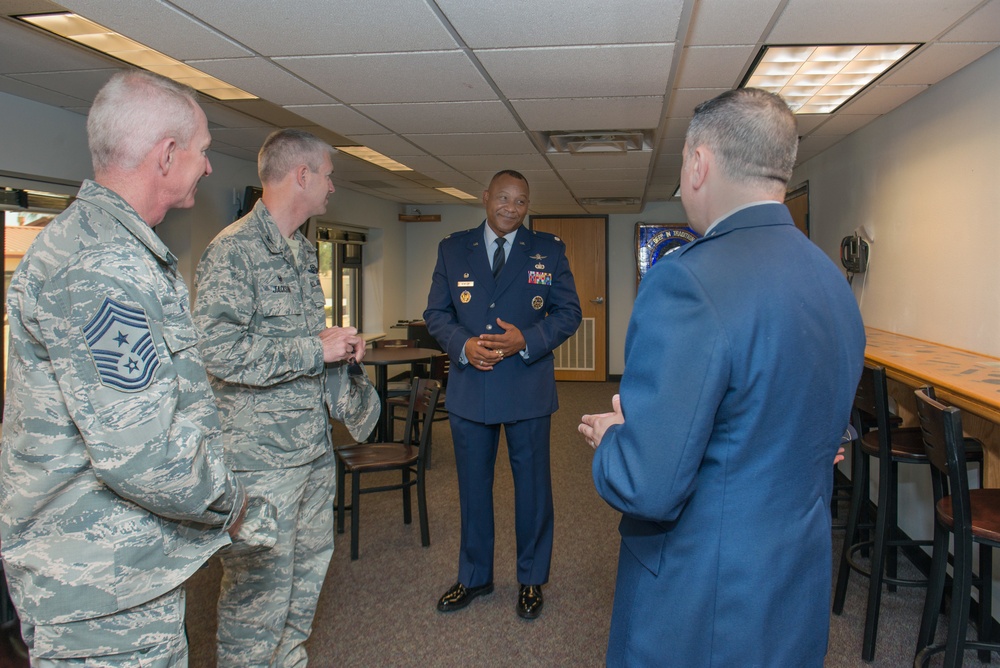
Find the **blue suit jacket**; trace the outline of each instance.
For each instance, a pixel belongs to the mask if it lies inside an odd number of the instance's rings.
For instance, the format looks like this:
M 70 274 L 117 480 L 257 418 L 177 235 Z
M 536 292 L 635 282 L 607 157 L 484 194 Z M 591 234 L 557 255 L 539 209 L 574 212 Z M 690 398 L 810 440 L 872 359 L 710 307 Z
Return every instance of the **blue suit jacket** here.
M 486 424 L 503 423 L 549 415 L 558 409 L 552 351 L 575 332 L 581 320 L 581 311 L 574 281 L 567 262 L 564 243 L 553 235 L 519 227 L 498 282 L 494 281 L 484 239 L 485 222 L 477 228 L 448 236 L 440 244 L 426 311 L 424 315 L 430 333 L 451 357 L 446 409 L 462 418 Z M 496 322 L 497 317 L 517 326 L 523 334 L 529 356 L 512 355 L 487 372 L 479 371 L 459 362 L 466 340 L 484 333 L 503 334 Z
M 845 428 L 863 364 L 865 340 L 861 317 L 849 286 L 835 265 L 794 226 L 785 206 L 775 203 L 745 208 L 722 221 L 709 235 L 666 256 L 647 273 L 640 287 L 626 339 L 626 366 L 620 391 L 625 423 L 608 429 L 594 456 L 592 473 L 599 495 L 623 514 L 620 529 L 623 545 L 608 657 L 609 664 L 699 666 L 822 666 L 827 644 L 831 569 L 831 466 Z M 635 584 L 627 592 L 622 580 Z

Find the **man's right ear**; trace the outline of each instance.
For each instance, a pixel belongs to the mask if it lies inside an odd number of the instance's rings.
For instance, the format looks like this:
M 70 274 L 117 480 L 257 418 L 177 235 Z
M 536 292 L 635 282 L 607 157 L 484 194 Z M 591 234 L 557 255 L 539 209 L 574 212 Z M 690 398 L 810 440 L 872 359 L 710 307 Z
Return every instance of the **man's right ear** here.
M 153 150 L 155 154 L 158 166 L 162 175 L 166 175 L 173 164 L 177 147 L 177 143 L 175 139 L 168 137 L 163 139 L 155 145 Z

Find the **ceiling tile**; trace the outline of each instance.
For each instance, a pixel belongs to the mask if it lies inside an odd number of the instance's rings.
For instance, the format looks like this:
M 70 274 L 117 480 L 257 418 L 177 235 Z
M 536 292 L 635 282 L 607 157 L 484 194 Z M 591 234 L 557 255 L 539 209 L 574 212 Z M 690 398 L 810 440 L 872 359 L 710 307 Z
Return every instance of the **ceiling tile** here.
M 973 42 L 977 41 L 994 42 L 998 39 L 998 26 L 1000 26 L 1000 0 L 992 0 L 970 16 L 953 29 L 942 36 L 940 41 L 949 42 Z
M 238 100 L 225 102 L 226 106 L 279 127 L 289 127 L 303 124 L 303 118 L 268 101 L 262 100 Z
M 320 105 L 286 105 L 284 109 L 325 126 L 345 136 L 360 134 L 374 134 L 389 133 L 389 130 L 347 106 L 336 104 L 324 104 Z
M 400 162 L 422 174 L 441 180 L 440 174 L 451 174 L 452 171 L 449 166 L 436 157 L 427 155 L 422 156 L 418 155 L 410 155 L 408 156 L 400 156 Z
M 516 131 L 521 129 L 505 105 L 499 99 L 490 101 L 440 102 L 402 104 L 361 104 L 353 106 L 356 110 L 369 116 L 398 134 L 425 133 L 440 133 L 493 132 Z
M 436 50 L 453 48 L 457 45 L 426 2 L 412 0 L 373 0 L 331 3 L 327 0 L 297 0 L 293 3 L 275 2 L 271 0 L 240 0 L 239 4 L 228 0 L 171 0 L 177 5 L 262 55 L 269 56 L 338 54 L 392 51 Z
M 527 154 L 537 149 L 523 132 L 510 133 L 450 134 L 433 134 L 407 135 L 406 138 L 433 155 L 444 156 L 487 154 L 498 155 L 508 155 Z
M 50 72 L 102 69 L 119 65 L 117 61 L 54 36 L 45 33 L 14 20 L 0 20 L 0 39 L 3 55 L 0 59 L 0 74 Z
M 270 127 L 260 127 L 258 128 L 239 128 L 235 129 L 225 128 L 216 128 L 211 131 L 213 139 L 235 147 L 243 148 L 257 151 L 263 143 L 264 139 L 273 132 L 274 129 Z
M 647 169 L 641 168 L 631 169 L 600 169 L 596 170 L 584 169 L 562 169 L 559 173 L 570 185 L 574 185 L 610 181 L 620 181 L 625 179 L 638 180 L 644 183 L 647 175 Z
M 897 0 L 878 2 L 867 0 L 790 0 L 765 41 L 771 44 L 837 44 L 925 42 L 940 34 L 943 26 L 950 26 L 979 4 L 982 0 Z
M 887 74 L 880 82 L 889 85 L 898 85 L 919 84 L 930 85 L 936 83 L 993 50 L 999 44 L 995 41 L 991 43 L 938 43 L 929 45 L 904 63 Z M 995 30 L 994 40 L 1000 40 L 1000 22 L 997 22 Z
M 921 92 L 926 91 L 927 86 L 914 85 L 910 86 L 899 86 L 879 85 L 868 89 L 859 97 L 845 105 L 841 109 L 841 113 L 856 114 L 873 114 L 880 115 L 889 112 Z
M 222 34 L 167 3 L 156 0 L 131 0 L 124 2 L 117 0 L 62 0 L 60 4 L 70 10 L 179 60 L 194 58 L 236 58 L 252 55 L 250 51 Z
M 65 107 L 79 105 L 86 105 L 87 101 L 21 81 L 0 75 L 0 92 L 32 100 L 53 106 Z
M 426 152 L 400 136 L 391 134 L 385 134 L 369 135 L 359 134 L 349 136 L 348 138 L 385 155 L 398 159 L 407 157 L 428 156 Z
M 437 0 L 436 4 L 441 8 L 467 45 L 477 48 L 593 44 L 621 44 L 675 41 L 683 4 L 682 0 L 631 0 L 627 2 L 608 2 L 604 0 L 515 0 L 511 2 L 476 3 L 465 0 Z
M 605 129 L 649 129 L 658 127 L 663 111 L 663 95 L 658 96 L 513 100 L 511 104 L 528 129 L 534 131 L 583 131 Z
M 829 115 L 819 114 L 797 114 L 795 117 L 797 122 L 798 132 L 800 136 L 809 134 L 817 127 L 829 119 Z
M 867 114 L 852 114 L 842 113 L 829 118 L 828 121 L 816 128 L 809 136 L 814 137 L 836 135 L 843 136 L 855 131 L 866 125 L 876 119 L 879 115 Z
M 546 98 L 632 96 L 663 95 L 666 89 L 673 49 L 671 45 L 566 47 L 477 51 L 476 55 L 505 96 L 509 98 Z M 533 76 L 524 76 L 529 71 Z
M 752 46 L 709 46 L 705 47 L 689 47 L 684 49 L 676 84 L 677 88 L 735 88 L 740 82 L 745 69 L 749 66 L 757 52 L 757 48 Z
M 186 60 L 188 64 L 206 73 L 280 106 L 300 104 L 316 104 L 329 103 L 333 101 L 329 96 L 265 59 L 259 58 L 250 58 L 207 60 Z
M 46 72 L 31 74 L 23 74 L 11 75 L 12 78 L 44 88 L 60 92 L 91 103 L 98 92 L 118 69 L 100 69 L 92 70 L 68 72 Z
M 758 43 L 761 35 L 771 21 L 776 10 L 786 0 L 712 0 L 712 2 L 695 2 L 687 42 L 688 46 L 725 45 L 753 45 Z
M 270 123 L 253 117 L 229 107 L 223 102 L 202 102 L 201 105 L 209 120 L 210 126 L 214 125 L 231 128 L 248 127 L 270 127 Z
M 276 58 L 276 62 L 315 84 L 338 100 L 347 104 L 427 102 L 472 100 L 495 100 L 496 95 L 462 51 L 448 52 L 436 52 Z
M 526 154 L 522 155 L 500 156 L 485 155 L 475 156 L 449 156 L 441 159 L 453 168 L 461 172 L 468 171 L 483 171 L 494 173 L 506 169 L 513 169 L 517 171 L 536 170 L 546 169 L 550 166 L 540 154 Z

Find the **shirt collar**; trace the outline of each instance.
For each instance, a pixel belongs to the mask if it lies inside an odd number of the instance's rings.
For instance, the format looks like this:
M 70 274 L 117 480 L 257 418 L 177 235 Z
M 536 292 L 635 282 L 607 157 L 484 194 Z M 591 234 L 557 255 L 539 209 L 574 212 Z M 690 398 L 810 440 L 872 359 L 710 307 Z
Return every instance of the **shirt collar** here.
M 703 236 L 709 236 L 714 228 L 722 221 L 738 212 L 751 207 L 760 205 L 780 203 L 776 200 L 761 200 L 744 204 L 729 211 L 715 220 L 708 228 Z

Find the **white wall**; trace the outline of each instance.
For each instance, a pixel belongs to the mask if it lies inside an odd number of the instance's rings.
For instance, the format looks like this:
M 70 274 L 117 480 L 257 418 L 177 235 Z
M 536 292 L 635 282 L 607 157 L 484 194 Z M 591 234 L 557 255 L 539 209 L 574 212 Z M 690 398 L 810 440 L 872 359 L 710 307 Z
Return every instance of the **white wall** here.
M 1000 50 L 995 50 L 799 167 L 792 182 L 808 180 L 813 239 L 834 258 L 838 255 L 839 239 L 863 224 L 873 233 L 869 271 L 854 278 L 854 287 L 866 325 L 994 356 L 1000 356 L 1000 262 L 996 261 L 1000 247 L 1000 121 Z M 930 538 L 933 528 L 929 474 L 924 466 L 900 466 L 900 526 L 913 538 Z M 998 600 L 996 577 L 994 600 Z
M 866 325 L 1000 357 L 1000 262 L 996 261 L 1000 245 L 1000 121 L 1000 50 L 996 50 L 842 141 L 797 169 L 792 182 L 809 181 L 813 240 L 835 258 L 840 238 L 864 223 L 874 234 L 868 273 L 856 276 L 854 284 Z

